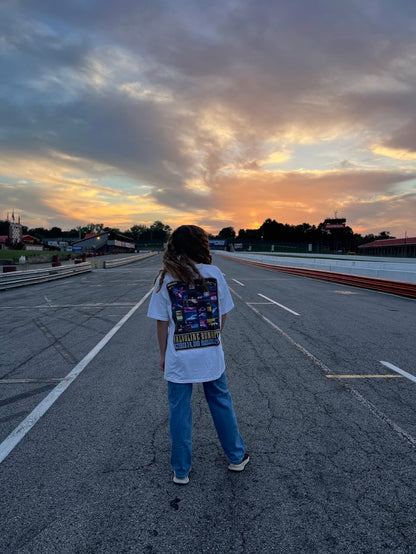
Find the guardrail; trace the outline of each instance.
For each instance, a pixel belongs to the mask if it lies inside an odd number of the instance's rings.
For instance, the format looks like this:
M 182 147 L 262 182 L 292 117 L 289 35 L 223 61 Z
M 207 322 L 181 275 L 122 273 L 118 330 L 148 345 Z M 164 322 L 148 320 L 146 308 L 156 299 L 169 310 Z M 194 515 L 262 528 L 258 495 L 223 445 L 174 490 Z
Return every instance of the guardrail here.
M 281 266 L 229 256 L 225 256 L 242 263 L 306 277 L 335 282 L 347 285 L 365 288 L 413 298 L 416 298 L 416 283 L 404 282 L 393 280 L 367 277 L 363 276 L 339 273 L 321 270 L 317 270 L 304 268 L 285 266 Z
M 68 264 L 61 266 L 32 270 L 18 271 L 0 274 L 0 290 L 4 290 L 21 286 L 30 285 L 67 277 L 91 271 L 92 269 L 90 262 L 84 262 L 77 264 Z
M 151 253 L 147 253 L 139 254 L 134 256 L 132 255 L 128 257 L 119 259 L 111 260 L 106 260 L 103 265 L 104 269 L 112 268 L 131 263 L 153 256 L 157 254 L 156 252 L 149 252 Z

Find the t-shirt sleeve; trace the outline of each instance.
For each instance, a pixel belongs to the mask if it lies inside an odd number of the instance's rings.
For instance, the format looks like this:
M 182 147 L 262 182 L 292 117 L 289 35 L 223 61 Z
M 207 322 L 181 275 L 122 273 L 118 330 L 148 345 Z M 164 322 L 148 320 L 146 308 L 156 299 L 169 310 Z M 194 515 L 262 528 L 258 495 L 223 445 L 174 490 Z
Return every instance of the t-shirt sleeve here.
M 234 305 L 231 294 L 229 288 L 221 271 L 219 269 L 218 271 L 219 293 L 219 297 L 221 314 L 224 315 L 233 309 Z
M 168 298 L 166 298 L 164 292 L 165 288 L 162 284 L 162 288 L 157 292 L 156 291 L 159 285 L 159 278 L 155 285 L 150 301 L 148 310 L 147 315 L 150 318 L 163 321 L 169 321 L 169 305 Z

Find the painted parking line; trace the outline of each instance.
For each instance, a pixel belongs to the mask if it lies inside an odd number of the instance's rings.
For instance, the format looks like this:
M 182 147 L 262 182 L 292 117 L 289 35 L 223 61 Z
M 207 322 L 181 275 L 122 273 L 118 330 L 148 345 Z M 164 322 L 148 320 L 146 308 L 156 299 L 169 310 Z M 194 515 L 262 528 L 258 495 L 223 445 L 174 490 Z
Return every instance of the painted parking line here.
M 276 305 L 289 312 L 297 316 L 301 315 L 300 314 L 281 304 L 272 299 L 271 299 L 264 295 L 260 293 L 257 295 L 267 300 L 271 303 Z
M 236 283 L 243 287 L 245 286 L 245 285 L 236 279 L 233 278 L 232 280 Z
M 413 375 L 388 362 L 384 361 L 380 361 L 380 363 L 392 370 L 400 374 L 410 380 L 416 383 L 416 377 Z
M 56 382 L 60 382 L 64 380 L 64 378 L 23 378 L 19 379 L 0 379 L 0 385 L 5 384 L 35 384 L 47 382 L 52 382 L 50 383 Z
M 386 414 L 370 401 L 356 390 L 353 386 L 344 382 L 343 386 L 352 396 L 372 413 L 377 418 L 388 426 L 401 437 L 410 443 L 416 449 L 416 438 L 411 435 L 390 418 Z M 230 288 L 231 292 L 253 311 L 261 319 L 281 335 L 286 340 L 316 365 L 325 375 L 329 375 L 333 374 L 329 367 L 305 348 L 282 329 L 265 316 L 255 307 L 246 302 L 235 290 Z
M 72 304 L 47 304 L 31 306 L 0 306 L 0 310 L 21 310 L 44 309 L 57 308 L 61 309 L 90 308 L 120 307 L 124 308 L 125 307 L 133 306 L 136 304 L 133 302 L 115 302 L 111 303 L 94 303 Z
M 70 385 L 82 372 L 111 339 L 145 301 L 152 293 L 153 287 L 142 298 L 102 339 L 71 371 L 35 408 L 24 420 L 21 424 L 16 427 L 12 432 L 0 445 L 0 462 L 1 464 L 4 460 L 55 402 Z
M 363 374 L 350 375 L 340 374 L 332 374 L 330 375 L 326 375 L 324 376 L 328 378 L 341 379 L 367 379 L 372 378 L 370 379 L 379 378 L 402 378 L 402 375 L 393 374 L 388 374 L 384 375 L 380 374 L 369 375 Z

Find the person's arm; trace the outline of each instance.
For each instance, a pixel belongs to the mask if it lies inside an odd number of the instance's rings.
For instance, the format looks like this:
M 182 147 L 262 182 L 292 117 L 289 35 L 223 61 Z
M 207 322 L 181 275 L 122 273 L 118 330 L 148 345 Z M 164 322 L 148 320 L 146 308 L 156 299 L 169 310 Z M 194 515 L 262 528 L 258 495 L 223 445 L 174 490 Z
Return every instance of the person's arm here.
M 223 314 L 221 317 L 221 331 L 223 331 L 225 325 L 227 314 Z
M 157 336 L 159 345 L 160 353 L 160 366 L 162 371 L 164 371 L 165 365 L 165 358 L 167 346 L 168 332 L 168 328 L 169 322 L 167 321 L 157 320 Z
M 223 330 L 226 322 L 226 317 L 231 310 L 234 306 L 230 291 L 228 286 L 221 271 L 217 268 L 218 272 L 217 278 L 218 286 L 219 308 L 221 315 L 221 331 Z

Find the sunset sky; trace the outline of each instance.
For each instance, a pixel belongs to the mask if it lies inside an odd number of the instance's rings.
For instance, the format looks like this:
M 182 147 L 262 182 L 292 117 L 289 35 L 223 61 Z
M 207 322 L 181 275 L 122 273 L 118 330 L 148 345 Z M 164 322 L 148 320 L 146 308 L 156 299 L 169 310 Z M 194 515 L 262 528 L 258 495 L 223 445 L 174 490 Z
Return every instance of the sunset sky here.
M 125 230 L 136 224 L 150 224 L 158 219 L 173 227 L 183 223 L 197 224 L 216 234 L 222 227 L 257 228 L 267 217 L 295 225 L 305 222 L 317 225 L 328 217 L 344 217 L 355 232 L 366 234 L 385 230 L 398 237 L 416 235 L 416 1 L 409 0 L 1 0 L 0 11 L 0 219 L 14 211 L 26 227 L 60 227 L 65 230 L 92 222 Z

